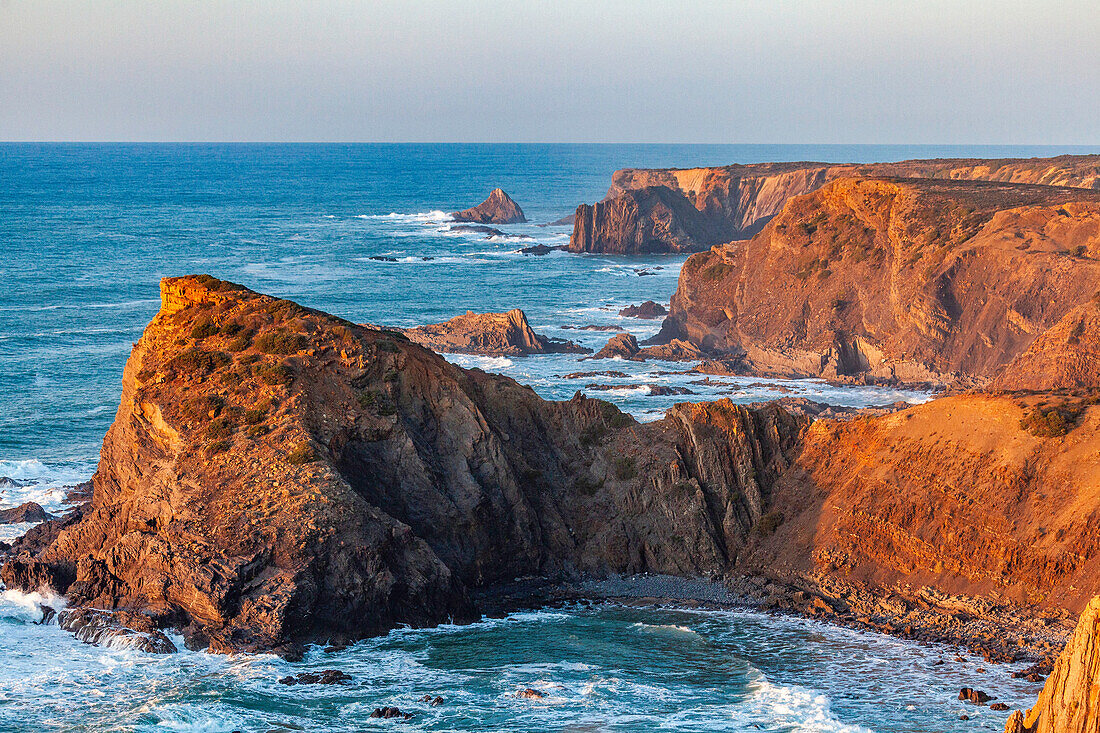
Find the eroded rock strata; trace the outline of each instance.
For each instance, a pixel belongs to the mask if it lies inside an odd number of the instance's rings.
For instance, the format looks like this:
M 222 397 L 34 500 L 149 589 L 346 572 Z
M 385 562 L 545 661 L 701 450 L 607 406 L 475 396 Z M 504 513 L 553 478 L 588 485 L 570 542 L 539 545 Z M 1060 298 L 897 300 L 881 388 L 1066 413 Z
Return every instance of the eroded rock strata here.
M 208 277 L 164 280 L 161 309 L 130 355 L 118 414 L 105 442 L 90 504 L 37 527 L 17 544 L 1 575 L 7 585 L 31 590 L 44 583 L 66 592 L 73 608 L 119 609 L 148 618 L 150 628 L 182 627 L 189 644 L 218 650 L 275 649 L 290 655 L 301 641 L 355 639 L 404 623 L 420 625 L 475 616 L 485 592 L 527 577 L 542 585 L 641 573 L 721 580 L 764 605 L 920 639 L 963 642 L 992 659 L 1044 658 L 1059 649 L 1061 621 L 1100 589 L 1100 407 L 1088 394 L 976 393 L 958 395 L 875 417 L 815 421 L 774 405 L 750 408 L 727 401 L 678 405 L 656 422 L 640 425 L 608 403 L 582 397 L 549 403 L 509 378 L 457 367 L 395 332 L 361 326 Z
M 471 311 L 443 323 L 421 326 L 404 330 L 404 334 L 414 342 L 439 352 L 460 353 L 500 356 L 521 356 L 543 353 L 588 353 L 588 349 L 568 340 L 554 339 L 538 334 L 531 328 L 523 311 L 518 309 L 513 309 L 505 313 L 475 313 Z
M 571 251 L 613 253 L 698 251 L 715 243 L 752 237 L 793 197 L 810 193 L 831 181 L 843 177 L 899 177 L 989 181 L 1100 189 L 1100 156 L 1090 155 L 1035 159 L 954 159 L 920 160 L 862 165 L 813 163 L 769 163 L 688 169 L 627 169 L 614 172 L 608 193 L 601 203 L 578 206 L 570 246 Z
M 913 383 L 984 384 L 1075 308 L 1090 301 L 1100 284 L 1100 192 L 1044 186 L 909 179 L 847 179 L 836 180 L 810 194 L 791 199 L 777 216 L 752 240 L 721 245 L 687 259 L 657 344 L 683 338 L 709 353 L 741 361 L 733 371 L 788 376 L 859 377 Z

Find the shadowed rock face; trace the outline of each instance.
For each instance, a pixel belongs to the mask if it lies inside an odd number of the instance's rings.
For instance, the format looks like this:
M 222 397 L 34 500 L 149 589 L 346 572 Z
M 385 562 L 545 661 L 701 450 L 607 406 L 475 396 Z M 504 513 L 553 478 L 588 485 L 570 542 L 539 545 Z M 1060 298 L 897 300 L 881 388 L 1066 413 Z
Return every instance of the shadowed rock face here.
M 1091 301 L 1075 308 L 1051 328 L 1039 335 L 1024 352 L 1015 358 L 996 379 L 992 386 L 997 389 L 1016 390 L 1029 390 L 1100 389 L 1100 308 L 1095 297 Z
M 714 226 L 682 193 L 663 186 L 626 190 L 622 195 L 591 206 L 578 206 L 568 250 L 575 253 L 592 252 L 619 254 L 640 254 L 662 252 L 690 252 L 725 240 L 720 228 Z
M 591 350 L 567 340 L 553 339 L 535 333 L 529 324 L 522 310 L 514 309 L 504 313 L 476 313 L 469 311 L 444 323 L 422 326 L 404 330 L 405 335 L 416 343 L 439 352 L 476 354 L 500 356 L 519 356 L 542 353 L 587 353 Z
M 492 191 L 487 199 L 476 207 L 451 213 L 452 218 L 458 221 L 466 221 L 487 224 L 502 224 L 523 223 L 527 221 L 520 207 L 501 189 L 497 188 Z
M 1055 187 L 911 179 L 840 179 L 808 195 L 789 200 L 784 210 L 751 240 L 719 246 L 688 258 L 657 343 L 682 338 L 711 353 L 741 358 L 746 372 L 831 377 L 858 375 L 907 382 L 985 382 L 1073 308 L 1088 301 L 1100 286 L 1100 192 Z
M 401 623 L 419 625 L 472 617 L 466 590 L 533 575 L 555 578 L 642 572 L 702 575 L 721 572 L 761 515 L 767 485 L 782 467 L 804 420 L 775 409 L 750 410 L 728 403 L 677 407 L 662 421 L 641 426 L 609 404 L 580 397 L 556 404 L 504 377 L 460 369 L 395 332 L 370 329 L 204 276 L 168 279 L 162 283 L 162 308 L 136 345 L 126 366 L 121 404 L 103 447 L 91 503 L 77 516 L 42 525 L 4 568 L 4 581 L 21 588 L 47 581 L 67 592 L 71 605 L 141 613 L 156 627 L 182 626 L 189 644 L 214 650 L 275 649 L 290 654 L 296 641 L 361 638 Z
M 1100 733 L 1100 595 L 1087 605 L 1079 620 L 1073 636 L 1059 658 L 1046 682 L 1037 702 L 1026 714 L 1018 711 L 1011 716 L 1006 726 L 1006 733 Z
M 578 207 L 574 234 L 569 247 L 573 251 L 619 253 L 636 251 L 637 241 L 645 240 L 648 252 L 700 251 L 714 243 L 748 238 L 758 232 L 792 197 L 807 194 L 836 179 L 846 177 L 904 177 L 994 181 L 1100 189 L 1100 155 L 1030 159 L 934 159 L 860 165 L 839 165 L 819 163 L 770 163 L 689 169 L 628 169 L 616 171 L 603 203 Z M 641 190 L 648 190 L 647 199 L 685 200 L 700 216 L 681 205 L 676 207 L 639 206 L 631 203 Z M 629 210 L 632 214 L 613 216 L 609 213 Z

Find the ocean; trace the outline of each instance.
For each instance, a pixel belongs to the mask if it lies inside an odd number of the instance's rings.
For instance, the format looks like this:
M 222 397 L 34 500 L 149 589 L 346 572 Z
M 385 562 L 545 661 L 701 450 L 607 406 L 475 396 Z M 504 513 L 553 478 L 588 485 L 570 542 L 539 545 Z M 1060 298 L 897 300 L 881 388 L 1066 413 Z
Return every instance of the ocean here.
M 0 510 L 32 499 L 52 511 L 63 510 L 64 487 L 91 477 L 118 401 L 124 360 L 159 306 L 158 279 L 170 275 L 204 272 L 360 322 L 397 326 L 438 322 L 464 312 L 522 308 L 537 332 L 600 348 L 613 333 L 575 329 L 584 325 L 619 326 L 643 339 L 655 333 L 661 323 L 618 316 L 619 308 L 649 299 L 668 304 L 684 256 L 523 255 L 523 246 L 566 244 L 570 226 L 544 226 L 603 196 L 615 169 L 790 160 L 873 162 L 921 157 L 1033 157 L 1100 148 L 942 146 L 522 145 L 0 144 Z M 924 662 L 953 652 L 744 612 L 629 608 L 606 603 L 524 614 L 464 627 L 400 631 L 335 654 L 315 650 L 296 666 L 267 656 L 220 657 L 188 652 L 164 658 L 84 646 L 56 628 L 31 624 L 30 598 L 6 591 L 0 603 L 0 730 L 360 730 L 394 723 L 368 720 L 372 707 L 391 703 L 418 713 L 400 726 L 413 730 L 946 730 L 1002 727 L 1005 715 L 956 703 L 950 689 L 977 665 L 950 665 L 933 674 Z M 575 354 L 514 358 L 450 356 L 455 363 L 508 374 L 549 399 L 565 399 L 597 382 L 617 388 L 591 391 L 643 420 L 657 419 L 673 402 L 728 398 L 745 403 L 789 395 L 856 407 L 928 399 L 924 393 L 881 388 L 832 386 L 819 381 L 722 378 L 704 386 L 674 363 L 580 362 Z M 503 237 L 453 231 L 447 212 L 475 205 L 499 185 L 521 205 L 531 223 L 501 227 Z M 286 687 L 275 680 L 288 671 L 327 666 L 352 673 L 352 687 Z M 1003 700 L 1018 706 L 1037 690 L 1008 679 L 1005 668 L 984 664 Z M 537 705 L 512 695 L 519 686 L 543 689 L 548 695 Z M 446 705 L 420 710 L 414 701 L 427 692 L 446 697 Z M 565 374 L 614 369 L 624 376 L 569 380 Z M 651 384 L 687 388 L 690 395 L 654 395 Z M 18 536 L 27 525 L 0 525 L 0 541 Z

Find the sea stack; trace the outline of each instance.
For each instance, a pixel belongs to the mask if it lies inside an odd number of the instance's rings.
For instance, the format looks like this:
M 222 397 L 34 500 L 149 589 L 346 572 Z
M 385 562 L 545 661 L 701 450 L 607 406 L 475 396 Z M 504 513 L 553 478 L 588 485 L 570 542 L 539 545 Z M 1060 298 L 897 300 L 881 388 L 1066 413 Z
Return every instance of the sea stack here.
M 496 188 L 489 195 L 487 199 L 475 207 L 460 211 L 452 212 L 451 217 L 457 221 L 465 221 L 486 224 L 504 224 L 525 223 L 527 220 L 521 208 L 509 195 L 500 188 Z

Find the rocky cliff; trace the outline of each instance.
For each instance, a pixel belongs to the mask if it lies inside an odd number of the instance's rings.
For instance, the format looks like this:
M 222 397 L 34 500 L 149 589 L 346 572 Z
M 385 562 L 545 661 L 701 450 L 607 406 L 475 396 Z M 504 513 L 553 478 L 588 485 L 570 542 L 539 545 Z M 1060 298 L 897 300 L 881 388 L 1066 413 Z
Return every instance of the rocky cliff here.
M 770 163 L 687 169 L 628 169 L 616 171 L 603 203 L 579 206 L 576 213 L 576 226 L 570 244 L 570 251 L 620 253 L 633 251 L 638 241 L 646 241 L 647 252 L 699 251 L 717 242 L 748 238 L 761 229 L 792 197 L 809 193 L 840 177 L 908 177 L 996 181 L 1100 189 L 1100 156 L 1062 156 L 1044 159 L 936 159 L 862 165 L 843 165 L 819 163 Z M 674 200 L 679 206 L 658 206 L 655 201 Z M 639 199 L 638 191 L 648 191 Z M 693 212 L 683 205 L 690 202 Z
M 522 310 L 513 309 L 505 313 L 475 313 L 471 311 L 443 323 L 427 325 L 404 330 L 404 334 L 414 342 L 438 352 L 509 356 L 519 356 L 542 353 L 585 353 L 591 351 L 568 340 L 554 339 L 535 333 Z
M 1015 602 L 1026 608 L 1079 611 L 1100 587 L 1100 409 L 1086 399 L 1045 395 L 993 395 L 974 393 L 947 397 L 887 415 L 843 421 L 819 420 L 804 432 L 793 466 L 773 485 L 767 510 L 782 518 L 772 535 L 755 538 L 740 554 L 741 567 L 749 571 L 829 576 L 863 583 L 874 588 L 929 587 L 943 593 L 985 598 L 985 603 Z
M 1034 339 L 1100 290 L 1100 192 L 1046 186 L 916 179 L 855 179 L 839 179 L 807 195 L 795 198 L 751 240 L 720 245 L 685 262 L 669 314 L 655 343 L 684 338 L 709 352 L 738 358 L 745 371 L 772 374 L 835 377 L 858 375 L 908 382 L 985 382 L 1029 346 Z
M 48 581 L 78 606 L 141 613 L 155 626 L 182 626 L 189 644 L 219 650 L 274 649 L 291 654 L 297 641 L 361 638 L 400 623 L 419 625 L 470 617 L 468 590 L 533 575 L 553 579 L 619 573 L 656 572 L 698 576 L 722 572 L 762 515 L 769 485 L 783 468 L 804 421 L 775 408 L 751 410 L 727 402 L 675 408 L 661 421 L 641 426 L 609 404 L 579 396 L 562 403 L 546 402 L 508 378 L 458 368 L 395 332 L 367 328 L 205 276 L 163 280 L 161 309 L 134 348 L 126 367 L 120 408 L 104 442 L 90 505 L 63 520 L 39 526 L 4 567 L 4 582 L 29 589 Z
M 500 188 L 496 188 L 489 195 L 485 201 L 475 207 L 468 209 L 451 213 L 451 217 L 457 221 L 465 221 L 486 224 L 502 224 L 523 223 L 527 221 L 521 208 L 510 196 Z
M 1089 603 L 1081 615 L 1072 638 L 1059 658 L 1052 673 L 1047 680 L 1036 704 L 1025 714 L 1018 711 L 1011 716 L 1006 726 L 1006 733 L 1100 733 L 1100 595 Z

